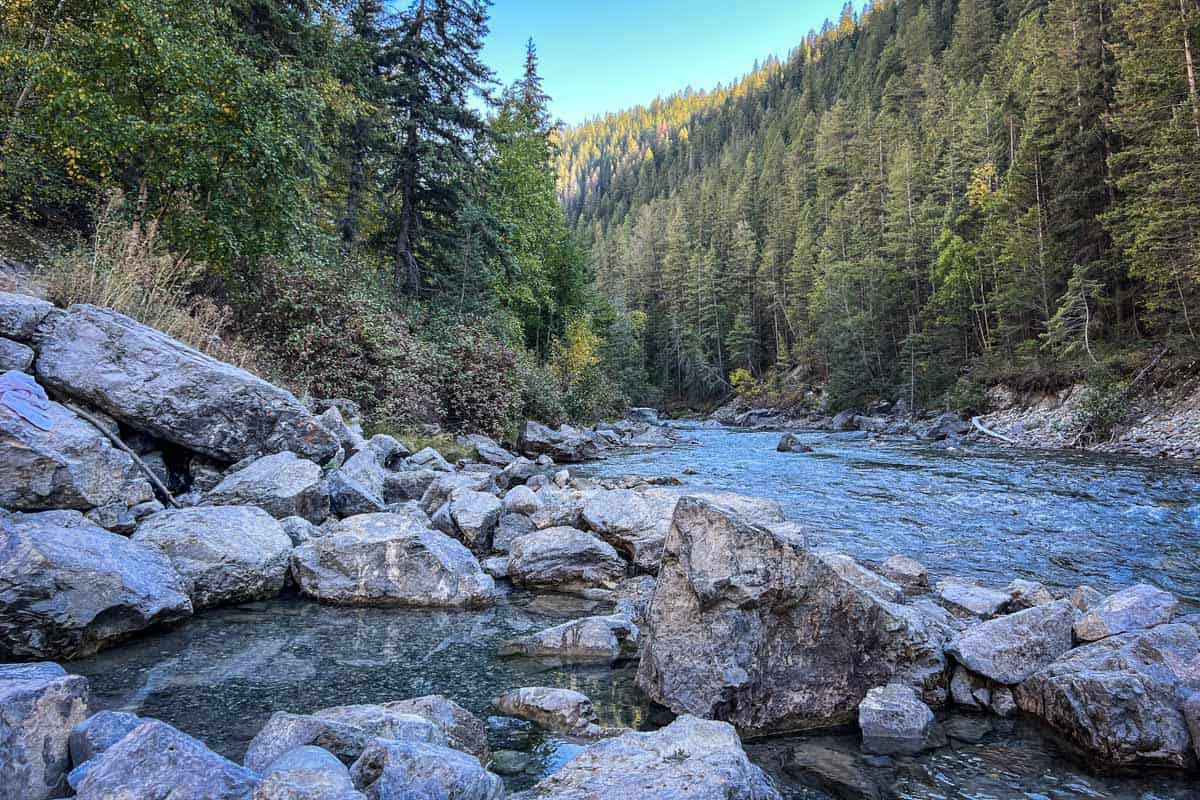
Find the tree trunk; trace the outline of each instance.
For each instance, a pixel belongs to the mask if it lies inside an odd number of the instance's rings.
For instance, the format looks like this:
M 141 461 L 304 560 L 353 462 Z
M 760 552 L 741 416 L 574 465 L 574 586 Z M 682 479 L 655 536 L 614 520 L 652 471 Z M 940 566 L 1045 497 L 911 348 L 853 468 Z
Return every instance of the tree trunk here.
M 1191 50 L 1187 14 L 1184 0 L 1180 0 L 1180 11 L 1187 79 L 1194 120 L 1194 124 L 1198 142 L 1200 142 L 1200 102 L 1197 91 L 1194 65 Z
M 421 280 L 420 269 L 412 251 L 417 225 L 417 214 L 415 200 L 416 185 L 418 136 L 415 124 L 409 126 L 405 142 L 399 190 L 401 201 L 401 207 L 395 244 L 394 269 L 397 284 L 404 287 L 405 294 L 415 297 L 419 295 Z
M 351 250 L 357 237 L 358 218 L 366 182 L 366 171 L 367 139 L 369 124 L 365 117 L 359 117 L 355 122 L 351 134 L 352 151 L 345 208 L 339 224 L 339 233 L 346 250 Z

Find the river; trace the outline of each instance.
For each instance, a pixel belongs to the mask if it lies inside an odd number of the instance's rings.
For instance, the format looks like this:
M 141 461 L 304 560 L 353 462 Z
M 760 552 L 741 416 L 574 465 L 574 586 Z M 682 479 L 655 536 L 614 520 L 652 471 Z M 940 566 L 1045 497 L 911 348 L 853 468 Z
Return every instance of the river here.
M 925 561 L 933 576 L 968 575 L 993 584 L 1024 576 L 1063 590 L 1084 582 L 1105 590 L 1143 579 L 1172 590 L 1194 603 L 1200 598 L 1200 500 L 1194 466 L 975 446 L 961 452 L 905 440 L 872 440 L 845 434 L 802 433 L 814 453 L 775 453 L 776 434 L 686 426 L 682 432 L 696 442 L 669 450 L 627 452 L 578 470 L 591 476 L 674 475 L 694 485 L 779 499 L 790 516 L 804 523 L 814 543 L 834 546 L 863 559 L 880 559 L 899 551 Z M 207 612 L 180 626 L 68 665 L 91 680 L 94 708 L 123 709 L 163 719 L 239 762 L 249 741 L 273 710 L 305 712 L 336 704 L 377 702 L 440 692 L 484 717 L 496 693 L 527 684 L 574 688 L 592 697 L 603 723 L 648 728 L 666 721 L 633 686 L 634 665 L 575 667 L 494 656 L 499 641 L 605 608 L 582 600 L 515 593 L 495 609 L 465 612 L 324 607 L 294 597 Z M 952 715 L 944 719 L 953 736 L 952 745 L 913 759 L 863 760 L 852 731 L 748 743 L 750 755 L 773 776 L 789 800 L 828 798 L 796 765 L 817 759 L 848 762 L 859 779 L 876 785 L 882 797 L 922 798 L 1198 800 L 1194 781 L 1165 775 L 1101 776 L 1069 757 L 1027 723 Z M 538 735 L 508 745 L 506 782 L 513 791 L 525 788 L 569 759 L 580 745 L 552 735 Z

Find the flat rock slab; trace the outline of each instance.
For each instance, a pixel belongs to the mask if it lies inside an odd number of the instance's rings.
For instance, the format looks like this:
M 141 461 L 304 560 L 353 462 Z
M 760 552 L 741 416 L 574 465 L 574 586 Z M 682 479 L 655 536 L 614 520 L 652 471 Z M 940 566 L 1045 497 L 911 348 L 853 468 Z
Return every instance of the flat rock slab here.
M 5 408 L 0 407 L 0 506 L 11 510 L 30 511 L 61 509 L 87 510 L 112 504 L 128 507 L 154 498 L 153 491 L 145 475 L 128 454 L 119 450 L 96 428 L 59 403 L 51 402 L 46 412 L 52 428 L 43 431 Z
M 77 658 L 92 654 L 151 626 L 185 619 L 193 613 L 186 580 L 177 573 L 166 555 L 93 525 L 76 512 L 47 512 L 39 514 L 0 515 L 0 660 L 24 660 L 34 658 Z
M 1178 599 L 1173 594 L 1146 584 L 1138 584 L 1108 596 L 1089 606 L 1087 610 L 1075 624 L 1074 631 L 1077 638 L 1085 642 L 1095 641 L 1117 634 L 1148 628 L 1171 621 L 1179 605 Z
M 495 580 L 484 572 L 474 555 L 461 543 L 422 524 L 415 514 L 380 513 L 354 516 L 340 522 L 327 534 L 295 548 L 292 554 L 292 573 L 302 593 L 327 603 L 362 606 L 474 607 L 489 605 L 496 599 Z
M 1068 600 L 1060 600 L 983 622 L 959 634 L 947 650 L 961 664 L 978 674 L 1002 684 L 1015 685 L 1050 664 L 1071 649 L 1074 608 Z
M 200 609 L 273 597 L 282 590 L 288 573 L 292 542 L 278 522 L 263 510 L 252 506 L 215 506 L 165 510 L 153 515 L 142 522 L 133 536 L 134 542 L 159 551 L 167 557 L 177 572 L 191 583 L 190 595 L 194 608 Z
M 298 457 L 293 453 L 285 452 L 262 457 L 226 477 L 204 497 L 207 502 L 214 505 L 249 505 L 259 507 L 275 518 L 301 517 L 315 524 L 323 522 L 330 514 L 330 500 L 323 486 L 322 469 L 313 462 Z
M 1183 703 L 1193 692 L 1200 691 L 1200 623 L 1174 623 L 1117 635 L 1078 647 L 1018 685 L 1015 700 L 1022 710 L 1041 719 L 1066 742 L 1108 765 L 1122 767 L 1190 767 L 1196 761 Z
M 221 461 L 233 462 L 252 456 L 287 451 L 324 464 L 338 449 L 337 441 L 293 395 L 241 369 L 209 357 L 156 330 L 113 311 L 89 305 L 77 305 L 46 317 L 38 331 L 40 346 L 35 368 L 40 382 L 102 410 L 130 426 Z
M 72 729 L 86 718 L 89 696 L 87 679 L 69 674 L 58 664 L 43 662 L 26 664 L 0 664 L 0 798 L 7 800 L 43 800 L 65 796 L 67 788 L 67 775 L 70 767 L 69 742 Z
M 987 619 L 999 613 L 1012 599 L 1012 594 L 1007 591 L 993 589 L 964 581 L 956 580 L 948 580 L 937 583 L 936 595 L 948 606 L 954 610 Z
M 590 746 L 572 759 L 558 772 L 534 786 L 525 796 L 532 800 L 597 800 L 601 798 L 644 798 L 658 800 L 780 800 L 780 796 L 760 769 L 750 762 L 733 727 L 721 722 L 709 721 L 686 715 L 653 733 L 629 732 Z

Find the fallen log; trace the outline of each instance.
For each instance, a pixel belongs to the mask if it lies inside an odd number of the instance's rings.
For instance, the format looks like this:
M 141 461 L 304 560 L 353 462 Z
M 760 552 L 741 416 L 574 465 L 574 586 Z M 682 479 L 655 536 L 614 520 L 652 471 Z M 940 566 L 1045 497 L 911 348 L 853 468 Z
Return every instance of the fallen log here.
M 974 428 L 985 435 L 1011 445 L 1019 444 L 1013 439 L 997 432 L 989 428 L 983 424 L 980 416 L 974 416 L 971 421 Z

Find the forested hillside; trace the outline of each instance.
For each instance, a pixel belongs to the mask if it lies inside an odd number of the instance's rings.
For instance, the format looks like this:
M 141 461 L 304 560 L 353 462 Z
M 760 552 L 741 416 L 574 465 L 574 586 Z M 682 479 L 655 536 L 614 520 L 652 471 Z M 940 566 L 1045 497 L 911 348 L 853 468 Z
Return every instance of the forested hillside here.
M 848 4 L 840 20 L 809 36 L 784 62 L 769 61 L 738 83 L 709 93 L 688 92 L 628 112 L 606 115 L 565 133 L 559 163 L 559 190 L 571 221 L 591 246 L 598 283 L 616 305 L 644 322 L 647 364 L 658 383 L 677 397 L 715 399 L 735 387 L 746 393 L 818 385 L 831 409 L 902 397 L 919 405 L 977 406 L 985 384 L 1001 380 L 1051 384 L 1085 379 L 1111 387 L 1164 345 L 1185 365 L 1200 351 L 1200 113 L 1195 76 L 1200 49 L 1200 3 L 1190 0 L 875 0 L 859 14 Z
M 521 418 L 592 417 L 617 410 L 636 386 L 641 358 L 626 324 L 589 287 L 586 253 L 573 238 L 555 194 L 549 107 L 533 49 L 510 54 L 515 65 L 526 59 L 524 78 L 500 88 L 479 55 L 488 29 L 488 3 L 477 0 L 204 0 L 5 0 L 0 15 L 0 256 L 31 258 L 57 303 L 90 302 L 111 306 L 316 396 L 354 398 L 378 425 L 424 422 L 501 432 Z

